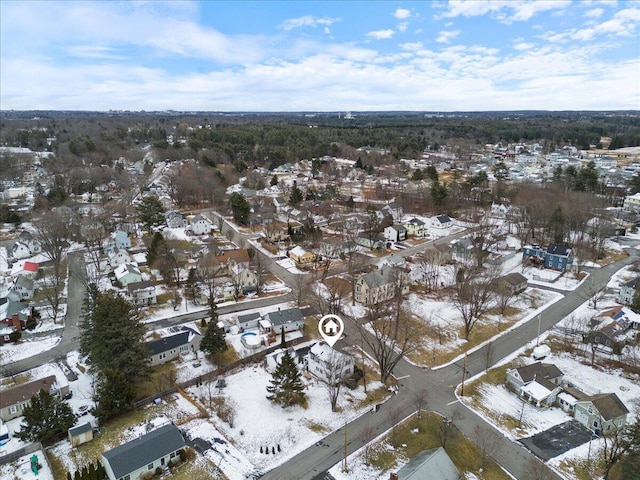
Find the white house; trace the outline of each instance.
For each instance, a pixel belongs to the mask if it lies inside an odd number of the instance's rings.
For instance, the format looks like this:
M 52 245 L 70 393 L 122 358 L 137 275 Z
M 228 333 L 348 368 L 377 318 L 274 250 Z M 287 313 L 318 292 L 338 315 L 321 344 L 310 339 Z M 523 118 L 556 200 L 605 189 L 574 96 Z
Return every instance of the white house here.
M 640 287 L 640 277 L 637 277 L 620 285 L 620 290 L 618 296 L 618 302 L 624 305 L 629 305 L 633 302 L 633 298 Z
M 396 224 L 397 225 L 386 226 L 383 233 L 385 238 L 389 241 L 394 242 L 400 242 L 406 240 L 407 236 L 407 230 L 404 226 Z
M 258 283 L 258 276 L 255 272 L 243 264 L 236 264 L 229 267 L 232 284 L 237 288 L 242 291 L 249 289 L 255 289 Z
M 141 282 L 128 283 L 127 287 L 129 294 L 134 304 L 145 306 L 157 303 L 156 290 L 154 283 L 151 281 L 141 281 Z
M 186 445 L 184 438 L 177 427 L 172 424 L 167 424 L 102 454 L 102 463 L 106 471 L 109 480 L 138 480 L 148 473 L 155 474 L 156 468 L 166 469 L 169 462 L 179 458 L 180 452 Z
M 307 368 L 309 372 L 323 381 L 332 384 L 339 382 L 353 374 L 355 369 L 355 363 L 352 356 L 339 351 L 331 347 L 322 341 L 312 345 L 307 356 Z
M 11 249 L 10 254 L 12 258 L 17 260 L 31 257 L 32 253 L 27 244 L 19 241 L 15 242 Z
M 212 223 L 202 215 L 197 215 L 192 218 L 191 223 L 191 229 L 194 235 L 202 235 L 209 234 L 212 229 Z
M 182 354 L 185 354 L 199 350 L 202 337 L 200 332 L 193 327 L 183 327 L 179 333 L 151 341 L 146 343 L 151 360 L 150 365 L 154 366 L 166 363 L 177 358 Z
M 117 281 L 121 284 L 122 287 L 127 287 L 131 283 L 142 282 L 143 278 L 141 273 L 137 265 L 133 263 L 124 263 L 126 264 L 119 265 L 114 271 L 115 276 Z
M 623 210 L 630 212 L 640 212 L 640 192 L 639 192 L 632 195 L 626 196 L 623 205 Z
M 121 248 L 116 247 L 109 251 L 108 256 L 108 260 L 109 264 L 112 268 L 116 268 L 116 267 L 125 263 L 131 263 L 132 259 L 130 254 L 125 250 Z
M 432 227 L 440 229 L 446 229 L 452 226 L 452 222 L 451 218 L 447 215 L 438 215 L 429 218 L 429 223 Z

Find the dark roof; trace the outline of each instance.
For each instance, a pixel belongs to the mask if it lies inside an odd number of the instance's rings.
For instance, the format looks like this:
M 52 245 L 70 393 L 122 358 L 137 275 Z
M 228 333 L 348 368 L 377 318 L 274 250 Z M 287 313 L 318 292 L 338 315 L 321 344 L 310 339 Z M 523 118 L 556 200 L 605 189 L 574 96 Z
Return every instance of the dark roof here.
M 448 215 L 439 215 L 435 218 L 441 223 L 447 223 L 451 222 L 450 216 L 449 218 Z
M 127 285 L 127 286 L 129 293 L 131 293 L 137 290 L 143 289 L 154 286 L 154 282 L 149 280 L 149 281 L 134 282 Z
M 171 424 L 167 424 L 140 437 L 104 453 L 102 456 L 110 465 L 115 478 L 121 478 L 144 466 L 149 464 L 162 457 L 185 447 L 185 441 L 177 427 Z
M 247 323 L 256 320 L 260 318 L 260 314 L 258 312 L 254 312 L 244 315 L 239 315 L 238 318 L 238 322 L 242 324 L 243 323 Z
M 398 475 L 399 480 L 421 480 L 425 479 L 434 480 L 458 480 L 462 477 L 459 472 L 444 449 L 441 447 L 435 449 L 427 450 L 421 452 L 408 463 L 399 470 Z
M 425 225 L 425 222 L 415 217 L 406 222 L 408 224 L 412 224 L 416 226 L 423 225 Z
M 563 375 L 562 371 L 559 368 L 552 364 L 538 362 L 525 366 L 516 369 L 524 382 L 528 383 L 534 380 L 551 379 L 559 377 Z
M 556 244 L 549 244 L 546 251 L 549 254 L 563 256 L 567 256 L 571 254 L 571 249 L 568 245 Z
M 42 389 L 50 391 L 52 386 L 56 381 L 56 377 L 53 375 L 17 386 L 8 390 L 0 391 L 0 409 L 17 404 L 18 403 L 29 400 Z
M 636 277 L 636 278 L 622 284 L 621 285 L 621 286 L 626 287 L 632 288 L 632 289 L 636 290 L 639 288 L 640 284 L 640 277 Z
M 85 422 L 87 423 L 81 425 L 75 426 L 69 429 L 68 431 L 71 436 L 74 436 L 82 434 L 92 430 L 92 426 L 89 422 Z
M 150 351 L 152 356 L 161 353 L 177 348 L 188 343 L 189 339 L 189 331 L 185 331 L 177 334 L 161 338 L 147 343 L 147 347 Z
M 400 225 L 391 225 L 391 228 L 395 229 L 398 232 L 403 233 L 401 232 L 406 232 L 406 228 L 404 226 Z
M 604 419 L 608 421 L 629 413 L 630 412 L 615 393 L 603 393 L 589 397 L 588 400 L 592 402 Z
M 519 273 L 515 272 L 513 273 L 507 274 L 500 278 L 500 280 L 507 282 L 509 285 L 516 286 L 524 282 L 528 282 L 528 278 Z
M 274 327 L 277 326 L 292 322 L 302 321 L 304 317 L 303 316 L 299 308 L 296 307 L 292 308 L 270 312 L 265 315 L 265 319 L 268 319 Z

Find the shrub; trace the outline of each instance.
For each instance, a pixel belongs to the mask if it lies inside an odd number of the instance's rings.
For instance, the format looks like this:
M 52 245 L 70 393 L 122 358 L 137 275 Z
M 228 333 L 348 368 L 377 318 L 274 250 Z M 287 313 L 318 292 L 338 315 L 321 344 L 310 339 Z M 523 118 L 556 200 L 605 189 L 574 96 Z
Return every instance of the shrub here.
M 155 471 L 156 475 L 159 476 L 161 475 L 163 470 L 162 469 L 160 466 L 158 466 Z
M 186 451 L 185 453 L 184 449 L 180 449 L 178 452 L 180 459 L 183 462 L 185 462 L 187 458 Z

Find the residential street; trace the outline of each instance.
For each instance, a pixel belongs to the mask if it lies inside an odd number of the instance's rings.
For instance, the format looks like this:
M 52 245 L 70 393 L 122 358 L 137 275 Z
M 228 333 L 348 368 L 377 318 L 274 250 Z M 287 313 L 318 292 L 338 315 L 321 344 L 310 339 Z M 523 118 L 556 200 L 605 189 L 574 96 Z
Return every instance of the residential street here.
M 378 434 L 392 426 L 389 413 L 393 409 L 398 409 L 404 418 L 416 411 L 414 395 L 424 389 L 427 393 L 428 402 L 427 409 L 437 412 L 454 421 L 455 426 L 470 439 L 495 437 L 497 447 L 493 456 L 495 460 L 518 479 L 530 478 L 529 470 L 532 462 L 538 462 L 536 457 L 516 442 L 512 442 L 473 412 L 460 404 L 453 391 L 462 379 L 462 358 L 446 367 L 434 370 L 425 370 L 402 360 L 393 373 L 400 381 L 400 391 L 386 402 L 378 412 L 365 414 L 347 425 L 348 452 L 352 453 L 366 443 L 362 433 L 367 425 L 372 426 Z M 284 464 L 260 477 L 264 480 L 296 480 L 324 479 L 326 470 L 341 461 L 344 441 L 344 431 L 340 429 L 325 437 L 323 446 L 311 446 Z M 634 260 L 636 252 L 630 249 L 632 255 L 600 269 L 589 269 L 592 281 L 569 293 L 561 300 L 551 305 L 541 313 L 540 328 L 543 333 L 587 300 L 586 290 L 594 285 L 599 287 L 605 285 L 614 273 Z M 491 365 L 535 339 L 538 333 L 538 318 L 536 317 L 492 342 L 493 355 L 490 359 Z M 486 369 L 487 362 L 487 351 L 485 346 L 469 354 L 467 360 L 467 370 L 472 377 Z M 549 478 L 562 478 L 549 469 Z
M 399 393 L 386 401 L 376 413 L 367 413 L 346 425 L 348 450 L 349 454 L 364 445 L 367 440 L 363 433 L 370 425 L 378 435 L 391 427 L 392 409 L 399 412 L 402 419 L 416 411 L 415 395 L 423 390 L 427 392 L 428 403 L 426 409 L 435 411 L 452 420 L 457 428 L 473 441 L 479 434 L 484 438 L 495 438 L 496 447 L 494 458 L 508 471 L 517 478 L 527 478 L 527 471 L 537 459 L 519 444 L 509 440 L 473 412 L 460 404 L 455 395 L 455 388 L 462 380 L 462 358 L 446 366 L 434 370 L 422 369 L 403 360 L 396 366 L 394 376 L 401 379 Z M 574 291 L 566 293 L 563 298 L 526 323 L 492 341 L 490 347 L 482 346 L 467 356 L 467 378 L 474 376 L 537 337 L 539 331 L 546 331 L 588 299 L 590 290 L 604 286 L 614 273 L 634 260 L 636 252 L 630 249 L 632 255 L 600 269 L 588 269 L 591 278 Z M 64 358 L 67 352 L 79 347 L 78 322 L 82 315 L 86 276 L 83 252 L 73 252 L 68 255 L 69 271 L 67 318 L 60 343 L 55 348 L 2 367 L 4 375 L 13 375 L 46 363 Z M 342 428 L 324 438 L 322 444 L 311 446 L 287 462 L 263 476 L 264 480 L 296 480 L 325 479 L 327 470 L 342 459 L 344 432 Z M 224 314 L 273 305 L 292 300 L 292 293 L 220 306 L 219 313 Z M 161 328 L 196 320 L 207 316 L 205 310 L 176 316 L 154 322 L 152 326 Z M 261 254 L 266 268 L 292 286 L 298 275 L 290 272 L 277 264 L 273 258 Z M 394 253 L 401 256 L 413 254 L 433 243 L 442 244 L 469 233 L 463 232 Z M 222 231 L 241 247 L 246 247 L 250 236 L 239 233 L 225 221 Z M 347 342 L 353 342 L 356 335 L 348 335 L 357 328 L 347 322 Z M 551 471 L 552 478 L 560 478 Z M 371 262 L 379 260 L 372 256 Z

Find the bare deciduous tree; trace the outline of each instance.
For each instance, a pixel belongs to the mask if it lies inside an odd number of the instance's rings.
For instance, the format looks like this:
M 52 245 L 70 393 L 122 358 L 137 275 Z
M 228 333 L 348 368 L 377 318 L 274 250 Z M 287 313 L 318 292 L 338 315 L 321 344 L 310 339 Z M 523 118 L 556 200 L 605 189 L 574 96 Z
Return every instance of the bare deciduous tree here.
M 416 332 L 416 326 L 410 323 L 410 314 L 403 309 L 393 312 L 393 302 L 373 304 L 369 309 L 366 323 L 370 330 L 365 329 L 365 325 L 358 323 L 360 332 L 364 341 L 370 348 L 379 367 L 380 381 L 385 384 L 398 362 L 406 355 L 414 351 L 420 344 L 421 333 Z
M 480 276 L 477 272 L 470 269 L 459 269 L 456 279 L 456 282 L 453 288 L 454 294 L 452 298 L 452 303 L 462 316 L 464 325 L 464 337 L 467 341 L 471 332 L 476 324 L 489 309 L 494 296 L 491 285 L 492 279 Z

